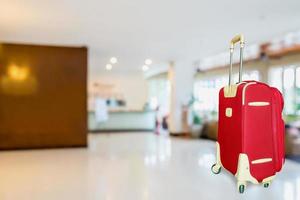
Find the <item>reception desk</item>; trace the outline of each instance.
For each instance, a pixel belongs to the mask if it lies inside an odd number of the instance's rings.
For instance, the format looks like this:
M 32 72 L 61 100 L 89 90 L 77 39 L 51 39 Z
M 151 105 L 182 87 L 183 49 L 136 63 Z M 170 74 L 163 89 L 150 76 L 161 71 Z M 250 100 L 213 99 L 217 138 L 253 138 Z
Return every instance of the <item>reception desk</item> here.
M 155 127 L 155 111 L 112 111 L 108 113 L 108 120 L 107 120 L 103 122 L 98 122 L 96 121 L 95 112 L 89 112 L 88 123 L 89 131 L 92 132 L 100 132 L 123 131 L 154 131 Z

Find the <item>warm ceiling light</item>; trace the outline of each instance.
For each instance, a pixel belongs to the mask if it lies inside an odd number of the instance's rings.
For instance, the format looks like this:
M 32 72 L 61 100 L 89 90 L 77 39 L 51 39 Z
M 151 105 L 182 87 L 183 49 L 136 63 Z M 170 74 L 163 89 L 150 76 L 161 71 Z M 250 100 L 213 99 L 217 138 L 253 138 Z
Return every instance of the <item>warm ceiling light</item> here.
M 149 70 L 149 66 L 145 65 L 143 65 L 142 68 L 143 71 L 145 71 Z
M 116 64 L 118 61 L 116 57 L 112 57 L 111 56 L 110 61 L 112 64 Z
M 111 64 L 107 64 L 106 66 L 106 70 L 110 71 L 112 69 L 112 65 Z
M 145 62 L 146 65 L 151 65 L 152 64 L 152 60 L 150 59 L 146 59 Z

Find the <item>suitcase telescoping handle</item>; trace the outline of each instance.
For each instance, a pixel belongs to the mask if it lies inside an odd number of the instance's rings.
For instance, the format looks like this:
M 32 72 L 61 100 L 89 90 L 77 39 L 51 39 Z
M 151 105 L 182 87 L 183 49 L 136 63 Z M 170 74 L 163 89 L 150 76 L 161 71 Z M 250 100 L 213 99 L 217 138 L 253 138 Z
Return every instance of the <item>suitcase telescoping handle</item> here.
M 237 35 L 233 38 L 232 39 L 230 43 L 230 63 L 229 80 L 229 85 L 231 85 L 232 81 L 232 76 L 233 60 L 234 45 L 239 42 L 240 42 L 240 58 L 239 75 L 239 84 L 242 80 L 242 75 L 243 59 L 243 50 L 245 42 L 244 41 L 244 36 L 242 34 L 238 34 L 240 35 Z

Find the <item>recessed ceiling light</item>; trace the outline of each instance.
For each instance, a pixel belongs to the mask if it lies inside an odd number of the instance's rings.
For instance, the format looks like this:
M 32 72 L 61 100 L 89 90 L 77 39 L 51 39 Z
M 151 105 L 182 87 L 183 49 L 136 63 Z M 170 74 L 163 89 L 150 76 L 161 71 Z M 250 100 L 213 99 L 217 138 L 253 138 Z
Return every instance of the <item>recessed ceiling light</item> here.
M 106 66 L 106 70 L 110 71 L 112 69 L 112 65 L 111 64 L 107 64 Z
M 143 71 L 145 71 L 149 70 L 149 66 L 145 65 L 143 65 L 142 68 Z
M 151 65 L 152 64 L 152 60 L 150 59 L 146 59 L 145 62 L 146 65 Z
M 112 57 L 111 56 L 110 61 L 112 64 L 116 64 L 118 61 L 116 57 Z

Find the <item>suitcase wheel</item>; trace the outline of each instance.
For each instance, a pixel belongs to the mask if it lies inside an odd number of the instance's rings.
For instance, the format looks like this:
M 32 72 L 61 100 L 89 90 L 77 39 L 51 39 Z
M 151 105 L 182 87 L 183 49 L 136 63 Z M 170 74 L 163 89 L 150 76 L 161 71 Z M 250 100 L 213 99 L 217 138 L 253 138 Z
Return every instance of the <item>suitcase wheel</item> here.
M 244 182 L 238 182 L 238 189 L 240 194 L 244 193 L 244 192 L 246 188 L 246 183 Z
M 218 164 L 213 164 L 211 168 L 211 171 L 215 174 L 219 174 L 221 171 L 221 166 L 217 165 Z
M 267 188 L 271 185 L 269 184 L 271 183 L 267 182 L 262 185 L 266 188 Z
M 242 193 L 240 194 L 244 193 L 245 187 L 245 185 L 239 185 L 239 193 Z

